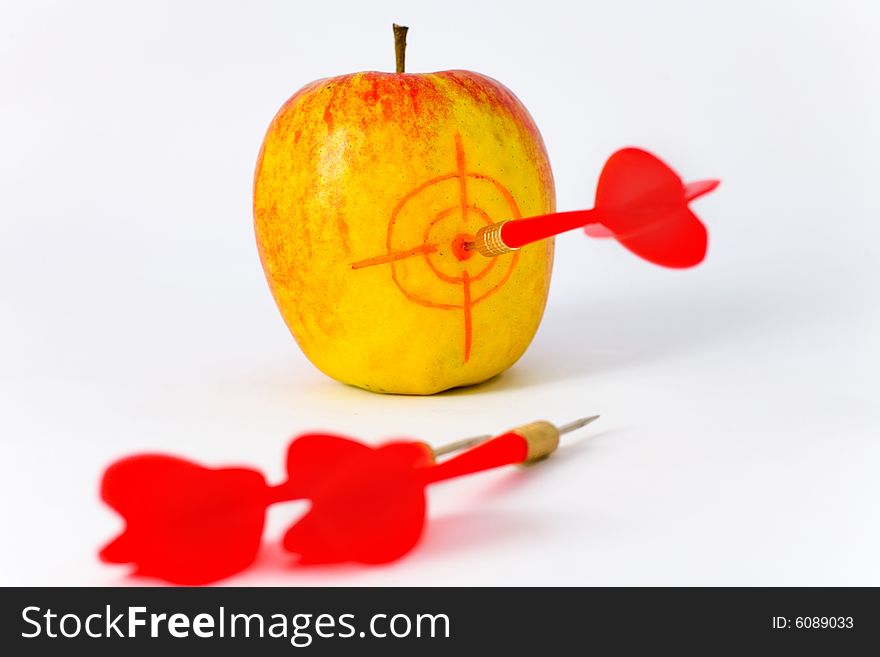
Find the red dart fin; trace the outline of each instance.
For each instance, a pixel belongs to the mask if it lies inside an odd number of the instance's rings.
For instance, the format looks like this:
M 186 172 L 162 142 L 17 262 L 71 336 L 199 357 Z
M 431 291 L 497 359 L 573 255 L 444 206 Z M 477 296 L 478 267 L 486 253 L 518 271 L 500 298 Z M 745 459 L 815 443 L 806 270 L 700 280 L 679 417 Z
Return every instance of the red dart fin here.
M 247 468 L 207 468 L 193 462 L 161 454 L 142 454 L 125 458 L 114 463 L 105 471 L 101 486 L 101 498 L 126 521 L 126 529 L 100 551 L 101 560 L 112 563 L 132 563 L 137 574 L 160 578 L 178 584 L 204 584 L 222 579 L 240 571 L 252 563 L 260 545 L 268 499 L 266 482 L 260 472 Z
M 413 443 L 407 444 L 398 442 L 375 448 L 364 446 L 365 451 L 338 463 L 315 482 L 309 495 L 311 506 L 309 513 L 288 529 L 283 540 L 284 549 L 300 554 L 302 564 L 334 563 L 348 561 L 373 564 L 385 563 L 400 558 L 415 546 L 421 536 L 425 521 L 425 507 L 424 485 L 415 468 L 427 466 L 430 454 L 425 446 Z
M 128 534 L 125 531 L 100 550 L 99 558 L 106 563 L 117 563 L 122 564 L 132 562 L 136 553 L 136 547 L 133 546 Z
M 601 223 L 593 223 L 585 226 L 584 230 L 587 235 L 594 238 L 612 238 L 616 235 L 609 229 Z
M 376 448 L 371 447 L 354 439 L 332 434 L 304 434 L 294 439 L 288 448 L 287 461 L 288 482 L 283 485 L 283 497 L 290 499 L 312 496 L 317 488 L 320 488 L 332 473 L 349 464 L 361 464 L 376 451 L 380 451 L 387 460 L 397 460 L 403 466 L 411 468 L 428 466 L 433 463 L 433 455 L 428 446 L 421 442 L 404 440 L 387 443 Z
M 596 196 L 596 209 L 603 225 L 623 246 L 644 259 L 662 266 L 674 268 L 692 267 L 703 260 L 707 251 L 708 235 L 705 226 L 688 207 L 688 202 L 715 189 L 720 182 L 716 180 L 706 180 L 685 185 L 679 176 L 667 165 L 652 154 L 638 148 L 625 148 L 614 153 L 607 162 L 600 176 Z M 602 232 L 591 228 L 586 233 L 598 236 Z
M 721 180 L 713 179 L 709 179 L 705 180 L 697 181 L 685 184 L 683 189 L 685 200 L 689 202 L 712 191 L 719 186 Z
M 370 447 L 357 441 L 342 436 L 330 434 L 304 434 L 294 439 L 289 446 L 287 456 L 287 466 L 288 480 L 284 485 L 284 493 L 290 499 L 310 496 L 315 486 L 320 484 L 330 473 L 344 463 L 352 459 L 362 458 L 371 451 Z

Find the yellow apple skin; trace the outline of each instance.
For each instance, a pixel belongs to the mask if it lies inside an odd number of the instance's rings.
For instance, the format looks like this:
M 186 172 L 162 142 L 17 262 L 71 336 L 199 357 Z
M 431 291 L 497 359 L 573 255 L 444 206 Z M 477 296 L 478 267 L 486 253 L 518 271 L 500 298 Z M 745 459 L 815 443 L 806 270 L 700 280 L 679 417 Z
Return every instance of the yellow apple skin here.
M 509 90 L 490 78 L 469 71 L 446 71 L 428 74 L 360 73 L 316 81 L 300 90 L 282 106 L 269 127 L 257 163 L 254 188 L 254 221 L 259 254 L 271 291 L 285 321 L 306 356 L 327 376 L 374 392 L 428 394 L 484 381 L 509 368 L 525 351 L 538 328 L 546 302 L 553 260 L 552 239 L 492 259 L 453 245 L 486 223 L 556 211 L 554 183 L 543 140 L 525 108 Z

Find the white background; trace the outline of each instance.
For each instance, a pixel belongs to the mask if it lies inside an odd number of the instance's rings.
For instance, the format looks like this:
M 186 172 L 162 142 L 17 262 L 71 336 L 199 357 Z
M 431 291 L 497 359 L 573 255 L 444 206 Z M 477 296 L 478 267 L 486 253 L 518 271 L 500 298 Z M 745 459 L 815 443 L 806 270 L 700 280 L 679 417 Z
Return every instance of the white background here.
M 4 2 L 0 11 L 0 572 L 1 584 L 129 584 L 125 568 L 101 565 L 95 553 L 122 525 L 96 494 L 102 468 L 119 456 L 143 450 L 166 450 L 211 464 L 252 463 L 278 481 L 288 438 L 317 427 L 370 439 L 409 435 L 438 443 L 543 417 L 560 422 L 595 412 L 603 417 L 539 467 L 491 472 L 430 490 L 430 524 L 423 543 L 404 560 L 386 567 L 291 568 L 279 548 L 268 547 L 252 569 L 228 584 L 575 584 L 880 585 L 879 255 L 880 217 L 880 12 L 869 2 L 452 2 L 129 2 Z M 300 353 L 272 303 L 255 251 L 251 213 L 252 171 L 264 130 L 282 101 L 312 79 L 361 70 L 393 68 L 392 20 L 410 25 L 409 72 L 467 68 L 498 78 L 521 97 L 543 132 L 556 176 L 560 210 L 590 206 L 598 172 L 610 152 L 628 143 L 655 150 L 687 178 L 721 177 L 723 187 L 695 205 L 712 231 L 709 258 L 698 270 L 668 271 L 645 264 L 614 243 L 574 234 L 561 237 L 546 319 L 526 356 L 511 371 L 480 387 L 427 398 L 379 396 L 326 380 Z M 303 506 L 272 510 L 269 536 L 273 541 Z

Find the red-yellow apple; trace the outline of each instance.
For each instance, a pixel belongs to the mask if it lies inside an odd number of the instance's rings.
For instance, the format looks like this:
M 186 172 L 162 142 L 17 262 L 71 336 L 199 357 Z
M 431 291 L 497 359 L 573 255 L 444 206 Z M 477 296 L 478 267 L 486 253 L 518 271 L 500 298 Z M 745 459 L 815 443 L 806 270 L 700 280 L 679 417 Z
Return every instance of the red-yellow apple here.
M 269 127 L 257 163 L 254 191 L 255 227 L 260 256 L 271 290 L 284 319 L 306 356 L 326 374 L 342 382 L 379 392 L 426 394 L 484 381 L 509 367 L 524 353 L 539 325 L 547 297 L 553 255 L 551 239 L 493 259 L 462 249 L 460 244 L 482 226 L 505 219 L 555 212 L 554 182 L 543 141 L 530 115 L 514 94 L 496 80 L 473 72 L 457 70 L 422 74 L 363 72 L 316 81 L 301 89 L 282 106 Z

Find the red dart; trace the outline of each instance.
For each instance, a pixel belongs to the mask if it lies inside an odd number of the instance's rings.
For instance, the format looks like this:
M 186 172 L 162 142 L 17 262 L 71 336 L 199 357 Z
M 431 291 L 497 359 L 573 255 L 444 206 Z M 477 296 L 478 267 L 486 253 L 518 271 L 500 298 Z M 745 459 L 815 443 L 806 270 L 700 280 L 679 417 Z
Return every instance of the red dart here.
M 146 454 L 129 457 L 112 464 L 103 475 L 101 498 L 127 521 L 124 531 L 100 551 L 101 560 L 112 563 L 133 563 L 137 573 L 187 585 L 210 583 L 237 573 L 252 564 L 261 543 L 266 509 L 271 504 L 299 499 L 311 500 L 311 509 L 287 531 L 282 543 L 287 550 L 299 554 L 301 564 L 356 562 L 371 564 L 387 563 L 403 556 L 415 546 L 423 533 L 426 509 L 425 486 L 507 464 L 535 462 L 555 451 L 561 434 L 591 423 L 595 416 L 558 428 L 547 422 L 535 422 L 492 438 L 485 436 L 460 441 L 435 450 L 420 441 L 396 441 L 373 447 L 348 438 L 326 434 L 307 434 L 292 441 L 287 453 L 288 481 L 270 488 L 260 472 L 246 468 L 208 468 L 173 456 Z M 437 456 L 470 447 L 466 452 L 438 463 Z
M 708 241 L 706 228 L 688 206 L 691 201 L 713 190 L 720 184 L 720 180 L 705 180 L 687 184 L 667 165 L 652 154 L 636 148 L 625 148 L 614 153 L 605 164 L 597 186 L 595 206 L 592 210 L 569 211 L 500 222 L 483 227 L 464 248 L 477 251 L 488 257 L 493 257 L 570 230 L 582 228 L 592 237 L 613 237 L 635 254 L 653 263 L 670 268 L 694 267 L 704 259 Z

